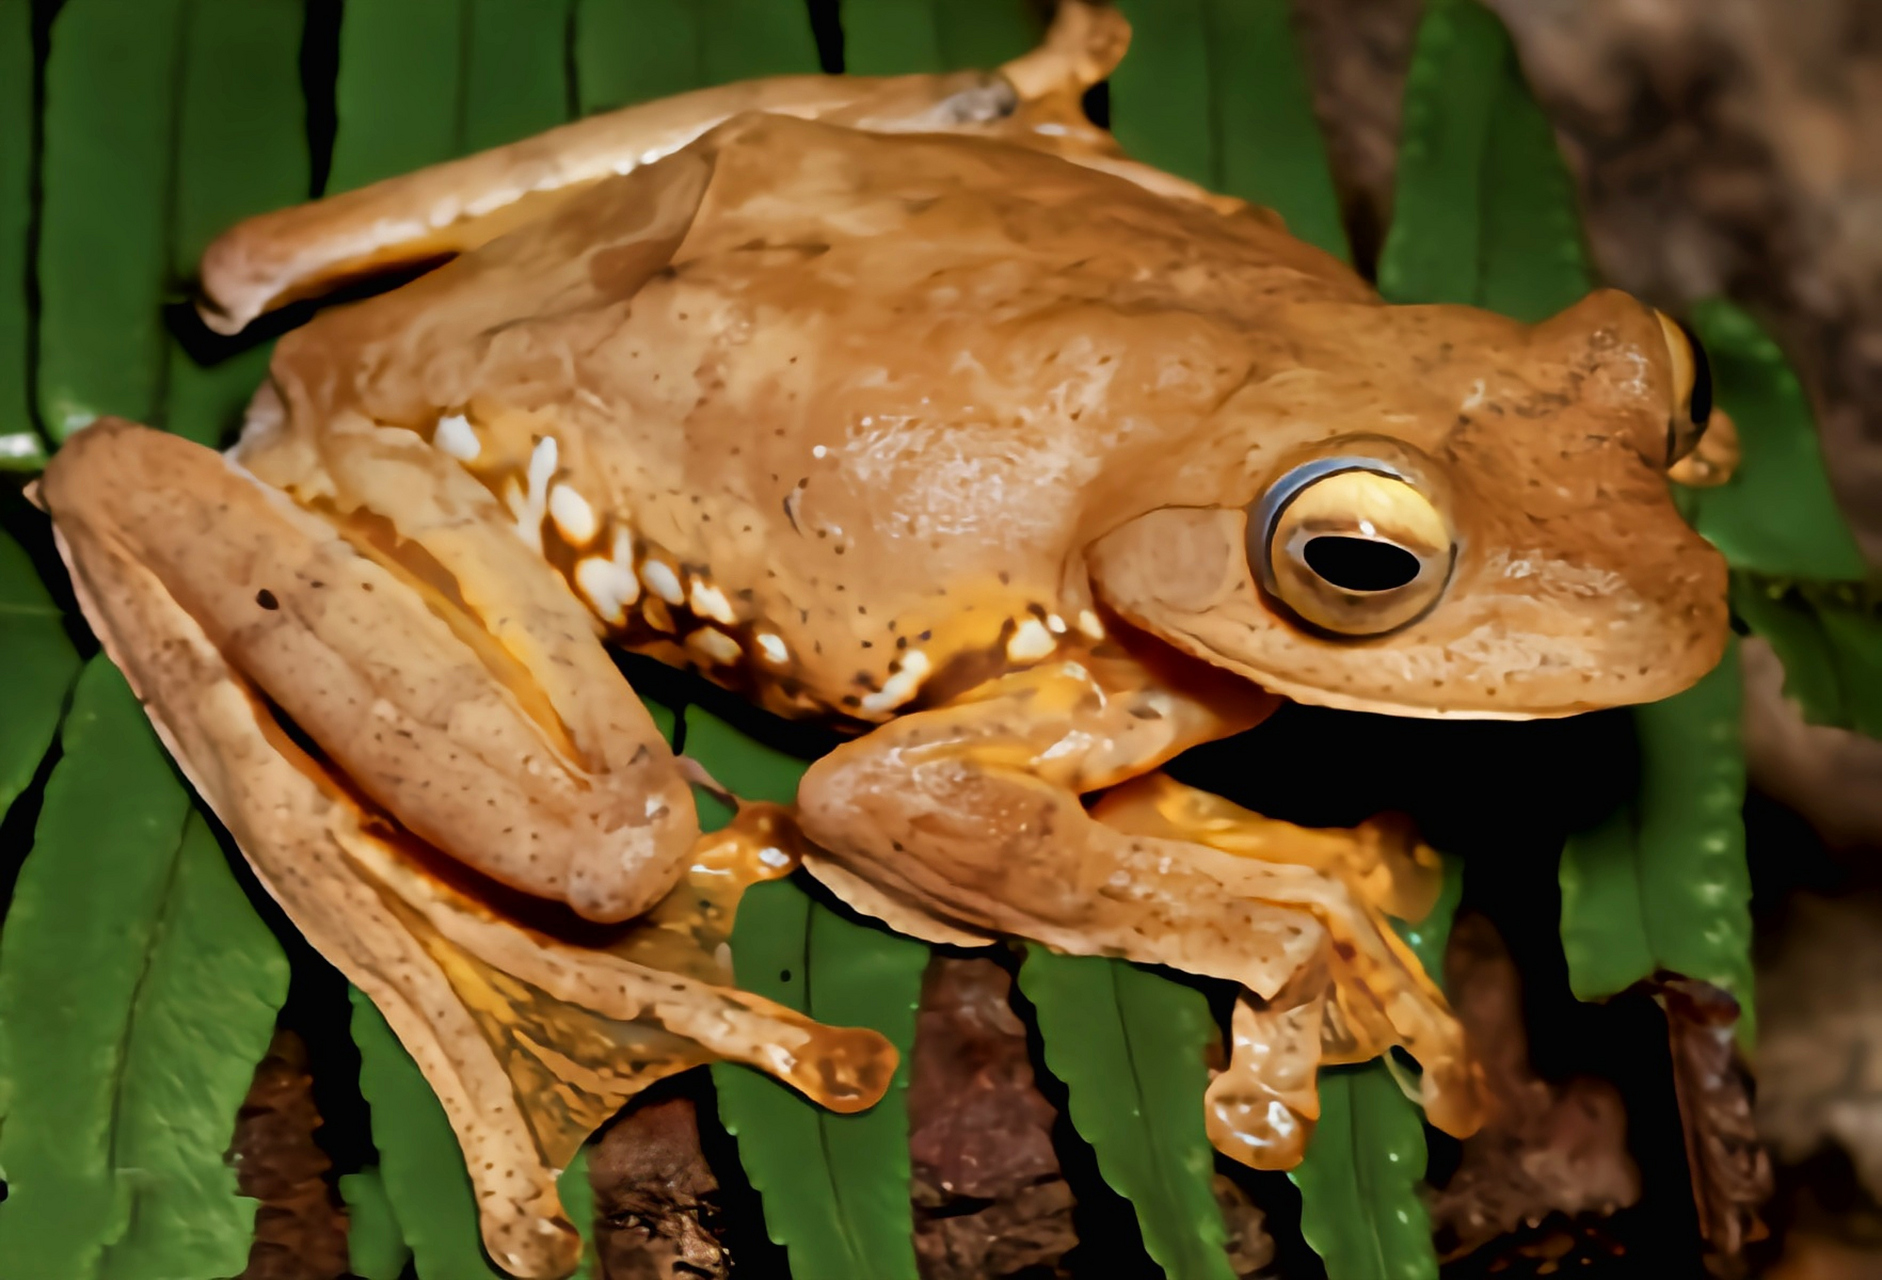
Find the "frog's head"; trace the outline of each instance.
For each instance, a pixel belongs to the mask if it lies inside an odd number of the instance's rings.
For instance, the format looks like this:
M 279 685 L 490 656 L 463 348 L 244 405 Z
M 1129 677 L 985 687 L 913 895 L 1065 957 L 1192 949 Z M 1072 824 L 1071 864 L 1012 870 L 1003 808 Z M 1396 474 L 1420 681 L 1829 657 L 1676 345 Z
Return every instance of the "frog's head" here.
M 1667 469 L 1695 448 L 1707 425 L 1710 396 L 1703 355 L 1681 327 L 1625 295 L 1606 290 L 1533 328 L 1464 307 L 1322 306 L 1289 317 L 1292 341 L 1213 417 L 1196 456 L 1220 481 L 1188 464 L 1186 490 L 1208 493 L 1208 505 L 1167 504 L 1108 533 L 1090 551 L 1097 592 L 1126 619 L 1188 652 L 1302 702 L 1397 714 L 1468 717 L 1545 717 L 1662 698 L 1688 687 L 1718 661 L 1728 630 L 1723 558 L 1683 522 L 1668 493 Z

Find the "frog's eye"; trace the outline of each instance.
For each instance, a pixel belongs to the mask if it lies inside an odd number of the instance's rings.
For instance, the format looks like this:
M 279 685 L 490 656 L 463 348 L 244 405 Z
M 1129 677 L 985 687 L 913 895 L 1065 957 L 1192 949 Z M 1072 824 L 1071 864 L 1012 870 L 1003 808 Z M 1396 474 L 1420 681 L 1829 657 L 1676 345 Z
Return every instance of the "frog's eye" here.
M 1279 479 L 1256 504 L 1249 522 L 1249 556 L 1265 592 L 1314 629 L 1346 636 L 1377 636 L 1414 621 L 1439 600 L 1450 574 L 1455 546 L 1447 521 L 1425 495 L 1385 463 L 1348 457 L 1321 459 L 1298 466 Z
M 1667 428 L 1666 465 L 1670 467 L 1692 452 L 1705 432 L 1711 415 L 1713 391 L 1708 360 L 1695 334 L 1684 324 L 1656 310 L 1672 361 L 1674 402 Z

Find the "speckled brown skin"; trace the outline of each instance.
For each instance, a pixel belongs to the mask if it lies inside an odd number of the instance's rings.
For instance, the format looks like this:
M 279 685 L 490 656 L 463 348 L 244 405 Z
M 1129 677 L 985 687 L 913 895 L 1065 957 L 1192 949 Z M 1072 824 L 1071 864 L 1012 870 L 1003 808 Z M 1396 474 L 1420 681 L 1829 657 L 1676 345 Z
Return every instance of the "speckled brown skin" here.
M 554 1275 L 573 1264 L 549 1179 L 569 1140 L 633 1086 L 710 1053 L 757 1061 L 832 1106 L 865 1105 L 894 1056 L 868 1034 L 820 1030 L 728 989 L 717 955 L 737 885 L 779 869 L 783 836 L 702 845 L 679 765 L 604 654 L 606 641 L 689 666 L 782 714 L 830 719 L 860 734 L 806 773 L 795 818 L 816 845 L 806 862 L 852 904 L 914 934 L 960 942 L 1006 933 L 1231 979 L 1246 990 L 1210 1108 L 1210 1134 L 1232 1156 L 1271 1168 L 1295 1161 L 1315 1116 L 1314 1069 L 1404 1045 L 1422 1061 L 1427 1114 L 1456 1133 L 1477 1122 L 1476 1080 L 1444 1000 L 1384 920 L 1416 845 L 1404 831 L 1308 832 L 1214 805 L 1153 773 L 1180 750 L 1256 723 L 1281 697 L 1417 716 L 1550 716 L 1676 693 L 1713 665 L 1725 638 L 1724 565 L 1677 517 L 1664 486 L 1673 372 L 1660 321 L 1625 296 L 1604 292 L 1534 329 L 1463 307 L 1389 308 L 1338 261 L 1289 237 L 1272 216 L 1131 163 L 1071 112 L 1122 49 L 1116 13 L 1070 3 L 1046 48 L 995 77 L 817 88 L 829 110 L 724 115 L 739 103 L 804 100 L 804 85 L 704 96 L 579 135 L 624 175 L 545 183 L 539 143 L 241 226 L 209 255 L 208 285 L 235 318 L 370 265 L 469 247 L 433 274 L 284 336 L 232 459 L 127 423 L 95 426 L 57 456 L 42 487 L 87 610 L 181 760 L 298 922 L 380 1005 L 441 1092 L 481 1184 L 491 1253 L 521 1275 Z M 1435 602 L 1410 624 L 1363 640 L 1310 630 L 1256 584 L 1247 513 L 1293 467 L 1331 456 L 1391 465 L 1455 550 Z M 318 744 L 310 757 L 273 726 L 263 696 Z M 623 1026 L 659 1031 L 622 1074 Z

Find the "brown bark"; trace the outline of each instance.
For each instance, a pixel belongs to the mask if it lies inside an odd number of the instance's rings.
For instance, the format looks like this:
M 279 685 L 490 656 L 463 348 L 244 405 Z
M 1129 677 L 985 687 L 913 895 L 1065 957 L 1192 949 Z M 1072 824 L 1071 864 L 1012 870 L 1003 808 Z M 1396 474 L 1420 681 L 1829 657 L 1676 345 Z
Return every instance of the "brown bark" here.
M 1462 1161 L 1451 1180 L 1432 1195 L 1433 1226 L 1445 1256 L 1459 1258 L 1498 1237 L 1533 1226 L 1552 1216 L 1608 1215 L 1639 1200 L 1641 1179 L 1626 1146 L 1626 1117 L 1619 1093 L 1605 1081 L 1578 1077 L 1559 1084 L 1540 1078 L 1531 1065 L 1522 1008 L 1521 977 L 1495 928 L 1482 916 L 1465 914 L 1455 923 L 1446 955 L 1446 985 L 1481 1067 L 1494 1113 L 1483 1129 L 1464 1143 Z M 1571 1248 L 1575 1232 L 1552 1232 L 1540 1248 Z
M 1738 1277 L 1745 1274 L 1744 1247 L 1768 1234 L 1757 1213 L 1773 1190 L 1772 1169 L 1753 1122 L 1747 1073 L 1737 1055 L 1734 1034 L 1740 1014 L 1737 1002 L 1727 993 L 1702 981 L 1668 976 L 1654 984 L 1654 996 L 1666 1014 L 1671 1042 L 1673 1067 L 1701 1231 L 1708 1247 L 1707 1268 L 1718 1277 Z
M 718 1182 L 701 1149 L 694 1102 L 683 1096 L 652 1096 L 629 1108 L 590 1150 L 589 1172 L 596 1195 L 596 1248 L 603 1280 L 659 1280 L 678 1275 L 721 1279 L 731 1274 L 731 1258 L 724 1239 Z
M 1010 1008 L 1010 978 L 991 959 L 935 957 L 925 975 L 913 1055 L 909 1098 L 917 1254 L 925 1280 L 989 1280 L 1032 1268 L 1053 1270 L 1076 1241 L 1072 1220 L 1073 1195 L 1062 1174 L 1050 1137 L 1055 1113 L 1035 1086 L 1023 1025 Z
M 237 1172 L 238 1191 L 259 1201 L 249 1261 L 239 1280 L 333 1280 L 348 1273 L 346 1220 L 326 1179 L 331 1164 L 313 1136 L 322 1122 L 314 1102 L 306 1048 L 295 1032 L 278 1029 L 238 1113 L 230 1158 Z

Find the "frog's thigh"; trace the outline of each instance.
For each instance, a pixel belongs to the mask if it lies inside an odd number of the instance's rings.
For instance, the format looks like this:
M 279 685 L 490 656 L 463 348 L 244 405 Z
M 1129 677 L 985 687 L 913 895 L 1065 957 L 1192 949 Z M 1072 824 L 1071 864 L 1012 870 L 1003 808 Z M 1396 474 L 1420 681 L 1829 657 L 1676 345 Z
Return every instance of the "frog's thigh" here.
M 302 510 L 200 446 L 130 424 L 106 421 L 77 435 L 49 466 L 42 489 L 55 523 L 113 551 L 147 569 L 237 669 L 315 743 L 359 790 L 397 817 L 405 828 L 484 874 L 531 894 L 560 899 L 591 919 L 620 920 L 641 912 L 677 881 L 697 833 L 691 797 L 663 738 L 605 654 L 580 607 L 540 561 L 509 563 L 507 574 L 455 583 L 444 561 L 387 532 L 386 521 L 330 522 Z M 465 554 L 514 534 L 428 500 L 423 474 L 401 471 L 413 508 L 459 522 L 456 532 L 427 530 L 447 557 Z M 74 567 L 80 579 L 111 572 L 80 549 Z
M 580 1245 L 557 1200 L 556 1179 L 586 1135 L 652 1080 L 718 1056 L 769 1071 L 837 1110 L 859 1110 L 879 1097 L 894 1071 L 895 1051 L 874 1032 L 823 1028 L 776 1004 L 691 976 L 715 969 L 715 958 L 680 934 L 655 938 L 648 952 L 686 971 L 652 969 L 612 950 L 568 943 L 509 923 L 379 834 L 383 828 L 325 768 L 282 734 L 265 707 L 194 618 L 110 526 L 71 514 L 56 527 L 87 617 L 147 707 L 161 737 L 299 930 L 378 1006 L 440 1099 L 460 1143 L 476 1191 L 485 1245 L 506 1270 L 523 1277 L 559 1277 L 574 1269 Z
M 1339 1010 L 1365 1019 L 1366 1040 L 1400 1044 L 1421 1061 L 1465 1071 L 1459 1029 L 1435 987 L 1375 908 L 1340 875 L 1321 869 L 1330 835 L 1273 823 L 1264 833 L 1271 853 L 1285 854 L 1290 831 L 1304 843 L 1288 857 L 1243 856 L 1176 832 L 1119 830 L 1085 809 L 1080 794 L 1145 772 L 1191 743 L 1212 737 L 1206 707 L 1154 686 L 1119 690 L 1068 666 L 1034 669 L 960 704 L 909 715 L 839 749 L 810 767 L 799 790 L 800 821 L 829 857 L 885 895 L 956 925 L 1029 937 L 1068 953 L 1115 955 L 1233 981 L 1269 1001 L 1331 944 L 1338 957 Z M 1475 1120 L 1474 1092 L 1462 1075 L 1429 1080 L 1434 1123 L 1467 1131 Z

